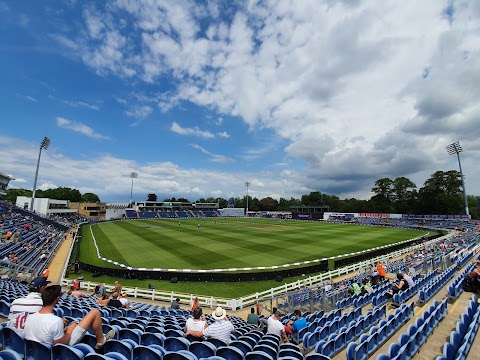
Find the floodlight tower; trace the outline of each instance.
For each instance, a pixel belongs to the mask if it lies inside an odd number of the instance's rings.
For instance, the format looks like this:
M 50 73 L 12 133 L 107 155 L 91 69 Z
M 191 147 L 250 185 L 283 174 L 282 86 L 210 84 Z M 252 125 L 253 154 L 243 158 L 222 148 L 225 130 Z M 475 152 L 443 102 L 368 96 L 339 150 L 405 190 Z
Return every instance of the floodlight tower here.
M 131 181 L 131 187 L 130 202 L 130 206 L 132 206 L 133 189 L 133 180 L 134 178 L 138 178 L 138 173 L 134 172 L 132 172 L 130 173 Z
M 446 146 L 447 153 L 450 155 L 456 154 L 458 159 L 459 166 L 462 184 L 464 198 L 465 208 L 465 212 L 468 217 L 469 215 L 469 211 L 467 197 L 464 180 L 464 176 L 462 170 L 461 162 L 460 159 L 460 155 L 459 155 L 463 150 L 461 146 L 458 141 L 453 143 Z
M 246 195 L 247 193 L 246 200 L 246 214 L 248 217 L 248 198 L 249 194 L 248 191 L 250 186 L 250 182 L 245 182 L 244 184 L 246 187 Z
M 34 209 L 34 204 L 36 188 L 38 175 L 40 161 L 41 157 L 42 149 L 43 149 L 47 150 L 50 144 L 51 144 L 51 140 L 47 137 L 44 137 L 40 145 L 39 153 L 38 158 L 36 170 L 33 187 L 31 203 L 30 209 L 33 213 Z

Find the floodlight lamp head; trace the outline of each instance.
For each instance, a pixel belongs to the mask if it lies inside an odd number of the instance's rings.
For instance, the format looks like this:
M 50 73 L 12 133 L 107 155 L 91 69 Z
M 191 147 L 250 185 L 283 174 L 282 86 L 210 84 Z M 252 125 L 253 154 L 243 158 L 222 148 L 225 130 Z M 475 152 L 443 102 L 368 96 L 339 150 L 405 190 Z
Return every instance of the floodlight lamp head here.
M 51 144 L 51 140 L 47 137 L 44 137 L 40 145 L 40 148 L 43 149 L 47 150 L 50 144 Z
M 463 150 L 459 142 L 455 142 L 446 146 L 447 153 L 450 155 L 457 154 L 463 151 Z
M 133 178 L 138 178 L 138 173 L 134 172 L 131 172 L 130 177 Z

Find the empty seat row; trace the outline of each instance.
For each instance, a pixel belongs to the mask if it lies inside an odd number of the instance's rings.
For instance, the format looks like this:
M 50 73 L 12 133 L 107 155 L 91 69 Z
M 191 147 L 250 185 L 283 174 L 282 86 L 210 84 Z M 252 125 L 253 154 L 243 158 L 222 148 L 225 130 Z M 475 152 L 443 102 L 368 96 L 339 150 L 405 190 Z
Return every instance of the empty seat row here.
M 372 327 L 369 333 L 361 335 L 358 342 L 350 342 L 348 345 L 346 354 L 347 360 L 365 360 L 381 346 L 400 328 L 413 316 L 414 310 L 414 304 L 412 301 L 409 306 L 403 304 L 392 314 L 388 315 L 386 320 L 381 320 L 378 325 L 378 327 Z

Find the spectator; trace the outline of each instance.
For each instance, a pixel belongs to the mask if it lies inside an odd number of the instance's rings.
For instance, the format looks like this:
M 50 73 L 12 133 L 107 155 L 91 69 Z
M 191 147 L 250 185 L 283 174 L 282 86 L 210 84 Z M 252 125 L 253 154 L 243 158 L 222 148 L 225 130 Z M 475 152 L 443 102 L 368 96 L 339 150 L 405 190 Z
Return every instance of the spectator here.
M 469 292 L 478 293 L 479 291 L 479 287 L 478 276 L 476 272 L 475 271 L 471 271 L 469 272 L 468 272 L 463 281 L 463 282 L 462 286 L 464 291 Z
M 415 287 L 414 286 L 414 282 L 412 278 L 404 271 L 403 270 L 402 275 L 404 279 L 407 283 L 409 288 Z
M 251 309 L 251 313 L 247 315 L 247 322 L 248 324 L 252 324 L 257 326 L 258 325 L 259 315 L 257 314 L 255 314 L 255 308 L 252 307 Z
M 268 328 L 267 333 L 274 334 L 284 339 L 284 341 L 288 343 L 289 341 L 286 335 L 284 326 L 283 325 L 280 321 L 280 313 L 281 312 L 277 311 L 271 315 L 268 319 L 267 321 L 268 325 Z
M 106 289 L 104 284 L 102 283 L 98 283 L 100 284 L 97 284 L 92 295 L 96 297 L 98 299 L 103 299 L 103 298 L 106 294 Z
M 171 308 L 175 310 L 180 309 L 180 305 L 179 304 L 180 300 L 181 299 L 177 298 L 176 299 L 172 301 L 171 306 Z
M 203 340 L 203 330 L 208 326 L 203 315 L 203 311 L 201 307 L 197 307 L 193 312 L 193 318 L 188 318 L 185 326 L 184 330 L 187 335 L 186 336 L 189 341 L 199 341 Z M 196 336 L 189 332 L 194 331 L 202 332 L 202 336 Z
M 191 310 L 193 311 L 200 305 L 198 297 L 195 297 L 192 304 Z
M 362 291 L 360 286 L 355 282 L 353 282 L 351 286 L 350 291 L 351 293 L 356 295 L 360 295 Z
M 43 277 L 46 279 L 48 279 L 49 275 L 49 269 L 47 268 L 43 271 L 42 276 Z
M 294 339 L 296 339 L 296 341 L 300 341 L 302 339 L 299 339 L 299 334 L 300 330 L 301 330 L 307 326 L 307 323 L 304 317 L 302 317 L 301 311 L 297 309 L 294 311 L 294 315 L 296 319 L 293 324 L 292 328 L 294 335 Z
M 204 336 L 208 338 L 218 339 L 218 340 L 222 341 L 228 345 L 230 344 L 232 340 L 230 334 L 236 332 L 234 327 L 226 315 L 226 311 L 221 307 L 217 307 L 215 311 L 212 314 L 212 316 L 216 321 L 201 331 L 188 330 L 186 333 L 186 336 L 191 335 L 198 337 Z
M 29 287 L 29 293 L 26 297 L 17 299 L 13 301 L 10 307 L 10 312 L 8 316 L 8 320 L 7 327 L 23 332 L 26 319 L 29 315 L 38 311 L 42 308 L 43 304 L 41 295 L 45 288 L 50 282 L 42 277 L 37 277 L 30 282 Z
M 66 293 L 69 295 L 78 298 L 83 297 L 85 296 L 84 292 L 81 291 L 77 289 L 72 285 L 71 287 L 70 285 L 69 291 Z
M 114 285 L 113 293 L 117 293 L 120 297 L 121 296 L 122 286 L 117 280 L 116 282 L 115 280 Z
M 115 330 L 110 330 L 107 334 L 103 335 L 101 316 L 99 310 L 92 310 L 86 314 L 84 318 L 81 319 L 79 323 L 73 322 L 67 326 L 67 320 L 59 317 L 53 314 L 53 309 L 60 299 L 61 293 L 61 289 L 60 285 L 54 285 L 46 287 L 42 293 L 43 307 L 37 312 L 28 316 L 25 325 L 25 339 L 37 342 L 47 346 L 58 344 L 66 344 L 73 346 L 81 341 L 89 328 L 92 328 L 97 341 L 95 348 L 98 349 L 102 348 L 106 342 L 115 336 Z
M 362 282 L 363 286 L 362 287 L 362 292 L 370 294 L 373 293 L 373 289 L 369 281 L 370 280 L 364 279 Z
M 112 295 L 112 299 L 111 300 L 108 296 L 106 299 L 97 300 L 98 305 L 107 306 L 118 308 L 124 307 L 118 298 L 118 293 L 114 292 Z
M 77 274 L 80 268 L 80 265 L 78 260 L 77 259 L 74 263 L 74 273 Z
M 127 298 L 128 294 L 127 293 L 123 293 L 121 297 L 119 297 L 119 301 L 121 302 L 122 306 L 123 307 L 127 309 L 129 308 L 129 302 Z
M 269 317 L 263 318 L 259 319 L 259 322 L 262 327 L 268 326 L 268 318 L 272 317 L 275 312 L 277 312 L 277 308 L 275 307 L 273 307 L 272 310 L 272 312 Z
M 401 290 L 404 291 L 408 289 L 408 284 L 401 273 L 397 273 L 397 282 L 393 283 L 392 288 L 391 290 L 387 291 L 387 295 L 388 294 L 393 297 L 393 295 L 397 293 Z
M 293 340 L 293 334 L 294 336 L 293 329 L 293 325 L 294 321 L 292 320 L 288 320 L 286 325 L 284 327 L 285 333 L 286 335 L 289 340 Z
M 385 280 L 386 272 L 386 270 L 383 263 L 382 262 L 378 262 L 377 265 L 377 269 L 378 275 L 382 281 Z

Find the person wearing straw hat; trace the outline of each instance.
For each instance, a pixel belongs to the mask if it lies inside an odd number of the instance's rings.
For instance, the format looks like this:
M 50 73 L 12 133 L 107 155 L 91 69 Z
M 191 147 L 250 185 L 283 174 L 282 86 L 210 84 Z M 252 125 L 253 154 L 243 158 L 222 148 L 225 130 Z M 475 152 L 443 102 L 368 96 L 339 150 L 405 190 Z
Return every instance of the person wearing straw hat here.
M 226 310 L 219 306 L 215 310 L 212 314 L 213 319 L 216 321 L 201 331 L 188 330 L 185 334 L 185 336 L 192 335 L 196 337 L 204 336 L 208 338 L 218 339 L 228 345 L 230 344 L 232 340 L 230 334 L 235 332 L 235 329 L 233 325 L 228 319 L 226 314 Z

